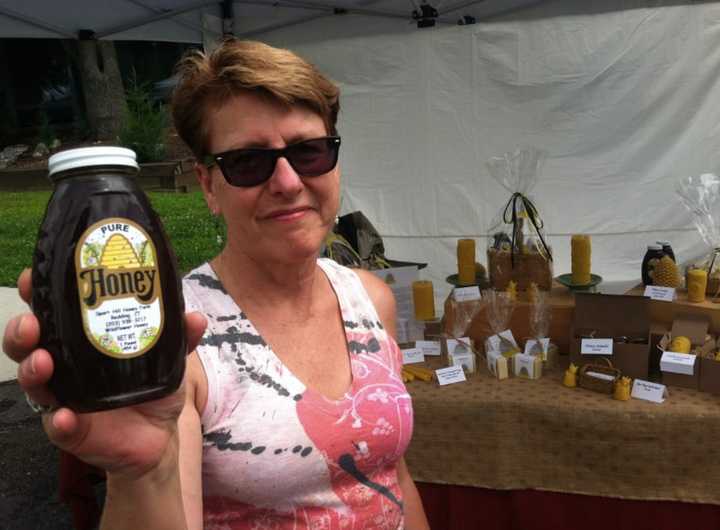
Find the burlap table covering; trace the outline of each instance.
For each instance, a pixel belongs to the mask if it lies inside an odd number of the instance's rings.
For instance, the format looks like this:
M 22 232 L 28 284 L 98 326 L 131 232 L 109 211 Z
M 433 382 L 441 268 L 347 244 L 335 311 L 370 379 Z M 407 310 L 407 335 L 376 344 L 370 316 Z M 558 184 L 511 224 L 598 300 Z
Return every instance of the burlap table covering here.
M 562 371 L 551 372 L 539 380 L 512 379 L 501 381 L 493 380 L 481 366 L 481 373 L 471 376 L 468 382 L 439 387 L 436 383 L 412 382 L 407 385 L 413 399 L 415 418 L 414 434 L 406 458 L 413 477 L 418 481 L 499 489 L 535 489 L 631 499 L 666 500 L 720 504 L 720 398 L 692 390 L 672 387 L 664 405 L 632 399 L 626 402 L 615 401 L 609 396 L 578 388 L 570 389 L 561 386 Z

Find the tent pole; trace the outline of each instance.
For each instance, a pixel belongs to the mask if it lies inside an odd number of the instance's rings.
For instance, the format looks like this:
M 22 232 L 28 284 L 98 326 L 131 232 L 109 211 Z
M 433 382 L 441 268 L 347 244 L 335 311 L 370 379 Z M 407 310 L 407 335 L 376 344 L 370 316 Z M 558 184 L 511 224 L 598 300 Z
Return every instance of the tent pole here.
M 222 0 L 221 8 L 222 16 L 222 27 L 223 37 L 228 37 L 234 35 L 234 25 L 235 19 L 234 15 L 233 0 Z

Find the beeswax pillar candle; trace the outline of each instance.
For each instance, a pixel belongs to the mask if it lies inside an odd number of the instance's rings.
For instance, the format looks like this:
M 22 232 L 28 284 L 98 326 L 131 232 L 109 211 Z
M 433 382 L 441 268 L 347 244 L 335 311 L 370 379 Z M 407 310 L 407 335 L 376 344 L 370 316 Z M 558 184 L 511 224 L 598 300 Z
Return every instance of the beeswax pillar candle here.
M 591 279 L 590 270 L 591 272 L 591 243 L 590 236 L 586 235 L 573 235 L 571 239 L 571 261 L 572 283 L 578 285 L 586 285 L 590 283 Z
M 475 283 L 475 240 L 471 239 L 459 239 L 457 245 L 458 280 L 461 285 L 471 285 Z
M 704 302 L 707 285 L 707 271 L 700 269 L 690 269 L 687 273 L 687 283 L 688 301 L 695 303 Z
M 435 318 L 434 297 L 433 286 L 432 282 L 421 280 L 412 283 L 413 300 L 415 319 L 418 320 L 431 320 Z

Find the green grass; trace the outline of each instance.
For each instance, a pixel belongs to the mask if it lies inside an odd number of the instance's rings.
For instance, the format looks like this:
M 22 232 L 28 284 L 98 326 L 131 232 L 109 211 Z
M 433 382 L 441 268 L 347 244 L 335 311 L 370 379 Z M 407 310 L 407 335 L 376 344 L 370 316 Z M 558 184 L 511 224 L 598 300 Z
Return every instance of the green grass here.
M 200 192 L 182 194 L 162 192 L 149 192 L 148 196 L 162 220 L 178 259 L 180 272 L 185 273 L 218 253 L 221 247 L 217 240 L 218 230 Z M 39 191 L 18 193 L 6 192 L 0 193 L 0 286 L 14 286 L 19 273 L 32 264 L 32 256 L 38 229 L 44 215 L 46 205 L 50 196 L 50 192 Z

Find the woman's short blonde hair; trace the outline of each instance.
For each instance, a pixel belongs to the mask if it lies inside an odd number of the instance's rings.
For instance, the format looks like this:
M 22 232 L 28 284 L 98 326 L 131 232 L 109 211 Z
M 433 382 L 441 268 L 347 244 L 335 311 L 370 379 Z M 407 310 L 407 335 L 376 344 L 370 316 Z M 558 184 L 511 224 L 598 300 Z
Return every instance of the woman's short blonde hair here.
M 318 114 L 323 119 L 328 135 L 337 135 L 336 125 L 339 108 L 339 88 L 312 65 L 289 50 L 275 48 L 259 42 L 228 39 L 208 55 L 196 49 L 181 59 L 176 68 L 178 83 L 172 95 L 172 114 L 174 125 L 180 137 L 200 160 L 208 153 L 209 125 L 206 121 L 209 111 L 222 105 L 237 94 L 245 92 L 256 93 L 287 106 L 303 106 Z

